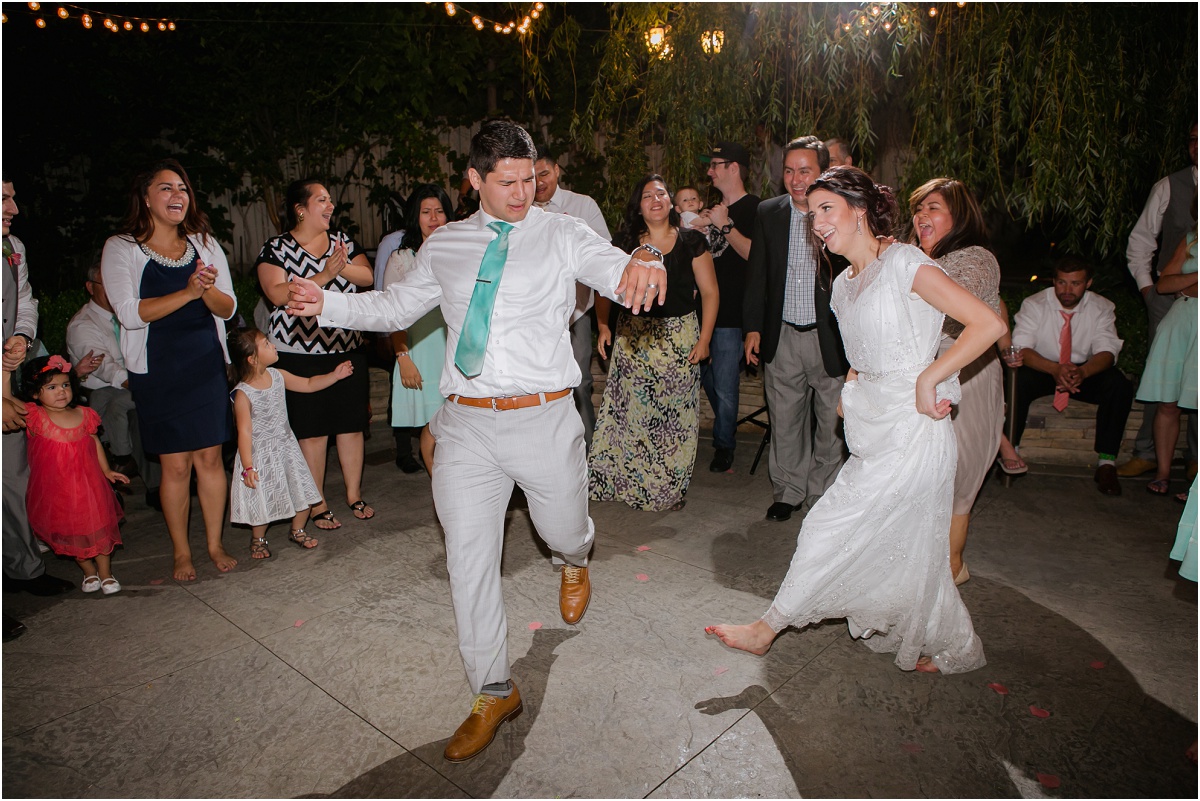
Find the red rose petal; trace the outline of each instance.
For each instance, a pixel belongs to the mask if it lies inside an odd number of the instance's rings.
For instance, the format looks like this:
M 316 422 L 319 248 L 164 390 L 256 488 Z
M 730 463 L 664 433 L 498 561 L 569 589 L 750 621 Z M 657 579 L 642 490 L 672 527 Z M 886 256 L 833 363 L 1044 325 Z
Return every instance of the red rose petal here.
M 542 628 L 542 622 L 535 621 L 528 624 L 528 629 L 536 631 Z
M 649 576 L 643 573 L 639 573 L 634 577 L 639 581 L 644 582 L 649 580 Z
M 988 684 L 987 686 L 998 694 L 1003 696 L 1009 694 L 1008 689 L 1004 685 L 997 683 L 993 682 Z
M 729 668 L 724 666 L 720 666 L 714 670 L 714 675 L 718 676 L 723 674 L 729 670 Z
M 923 752 L 923 747 L 916 743 L 905 743 L 901 744 L 902 751 L 903 750 L 911 754 L 918 754 Z
M 647 551 L 651 550 L 651 547 L 647 545 L 640 545 L 642 546 L 638 546 L 636 550 L 640 552 Z
M 296 620 L 293 626 L 297 628 L 302 626 L 305 622 L 304 620 Z
M 163 584 L 165 580 L 163 579 L 155 579 L 148 582 L 152 585 L 159 585 Z
M 1055 789 L 1059 788 L 1061 783 L 1059 777 L 1051 774 L 1037 773 L 1036 778 L 1042 785 L 1048 789 Z
M 1047 710 L 1032 704 L 1029 706 L 1030 713 L 1036 717 L 1044 719 L 1050 717 L 1051 713 Z
M 1090 663 L 1090 667 L 1094 669 L 1099 670 L 1105 668 L 1106 664 L 1104 661 L 1099 660 L 1095 660 Z

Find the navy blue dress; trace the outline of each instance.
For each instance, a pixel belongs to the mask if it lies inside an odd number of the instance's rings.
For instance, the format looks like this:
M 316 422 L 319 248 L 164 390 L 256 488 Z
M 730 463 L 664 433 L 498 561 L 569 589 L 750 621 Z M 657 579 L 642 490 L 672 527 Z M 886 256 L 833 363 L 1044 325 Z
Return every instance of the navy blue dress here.
M 143 374 L 129 372 L 130 387 L 135 402 L 143 447 L 146 452 L 156 454 L 187 452 L 222 444 L 232 438 L 232 412 L 229 400 L 224 358 L 212 314 L 201 299 L 196 299 L 163 318 L 150 323 L 147 341 L 147 371 Z M 197 268 L 198 254 L 190 263 L 179 267 L 166 266 L 149 256 L 141 279 L 139 297 L 144 299 L 164 296 L 183 289 Z

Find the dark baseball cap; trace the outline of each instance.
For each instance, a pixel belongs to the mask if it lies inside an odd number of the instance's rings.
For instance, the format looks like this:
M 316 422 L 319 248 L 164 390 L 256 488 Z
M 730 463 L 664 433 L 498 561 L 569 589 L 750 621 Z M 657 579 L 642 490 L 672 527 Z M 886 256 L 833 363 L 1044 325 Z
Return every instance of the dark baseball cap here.
M 748 169 L 750 159 L 748 151 L 739 144 L 728 142 L 719 142 L 714 145 L 710 154 L 701 156 L 700 160 L 707 163 L 715 159 L 736 162 Z

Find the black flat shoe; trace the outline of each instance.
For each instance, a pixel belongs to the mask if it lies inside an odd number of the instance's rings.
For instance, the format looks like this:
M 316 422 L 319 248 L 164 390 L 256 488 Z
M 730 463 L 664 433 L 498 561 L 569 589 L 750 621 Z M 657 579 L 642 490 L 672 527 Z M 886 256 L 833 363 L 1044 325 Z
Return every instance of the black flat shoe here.
M 17 592 L 22 591 L 41 596 L 52 596 L 61 594 L 75 589 L 75 585 L 71 582 L 55 577 L 47 573 L 29 580 L 5 579 L 4 584 L 4 592 Z
M 8 642 L 18 637 L 26 631 L 25 625 L 20 621 L 4 613 L 3 618 L 3 641 Z
M 406 474 L 410 474 L 423 471 L 423 467 L 414 457 L 412 453 L 399 453 L 395 460 L 396 467 Z
M 766 515 L 767 519 L 781 522 L 790 519 L 792 512 L 799 509 L 803 504 L 794 505 L 784 502 L 776 502 L 769 507 Z
M 730 449 L 717 449 L 713 459 L 709 467 L 710 471 L 716 473 L 723 473 L 732 472 L 734 460 L 734 451 Z

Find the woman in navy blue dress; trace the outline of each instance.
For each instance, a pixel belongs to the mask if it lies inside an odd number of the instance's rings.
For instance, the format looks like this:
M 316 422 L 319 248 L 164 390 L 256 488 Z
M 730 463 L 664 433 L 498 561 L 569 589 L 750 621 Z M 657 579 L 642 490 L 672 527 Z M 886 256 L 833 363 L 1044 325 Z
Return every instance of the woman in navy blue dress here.
M 119 233 L 106 242 L 102 258 L 103 281 L 120 327 L 120 344 L 128 373 L 144 450 L 158 454 L 162 463 L 161 503 L 174 551 L 174 579 L 191 580 L 197 577 L 188 540 L 191 476 L 194 471 L 209 555 L 221 572 L 231 570 L 237 563 L 222 547 L 227 484 L 220 448 L 232 435 L 231 407 L 228 399 L 225 366 L 228 360 L 223 325 L 237 309 L 226 257 L 214 237 L 207 216 L 196 207 L 193 189 L 181 164 L 170 158 L 134 178 L 129 211 Z

